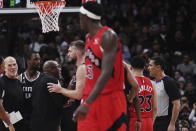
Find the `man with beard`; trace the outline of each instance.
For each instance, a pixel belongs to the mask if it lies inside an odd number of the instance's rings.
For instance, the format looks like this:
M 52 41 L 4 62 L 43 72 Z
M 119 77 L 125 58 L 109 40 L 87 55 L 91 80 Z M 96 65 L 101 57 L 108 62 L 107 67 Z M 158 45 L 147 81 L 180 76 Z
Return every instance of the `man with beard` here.
M 16 62 L 15 58 L 9 56 L 8 58 L 7 56 L 3 62 L 4 69 L 5 71 L 5 75 L 3 75 L 0 79 L 0 120 L 0 131 L 9 131 L 7 130 L 14 131 L 26 131 L 26 129 L 24 129 L 24 121 L 22 120 L 14 124 L 14 127 L 12 124 L 10 120 L 10 116 L 7 113 L 15 112 L 20 111 L 21 113 L 22 102 L 23 100 L 22 95 L 23 97 L 22 91 L 20 87 L 20 81 L 16 78 L 17 76 L 18 70 L 18 66 Z M 6 128 L 2 121 L 4 121 L 8 126 L 8 128 Z
M 68 86 L 67 89 L 63 88 L 62 88 L 60 84 L 48 83 L 48 87 L 50 92 L 53 92 L 60 93 L 63 95 L 68 97 L 68 100 L 65 106 L 61 121 L 61 131 L 76 131 L 77 129 L 76 122 L 73 122 L 72 118 L 73 114 L 73 113 L 79 105 L 80 103 L 79 99 L 80 100 L 82 96 L 82 91 L 84 87 L 85 81 L 85 74 L 84 55 L 84 42 L 80 40 L 79 40 L 72 42 L 68 50 L 68 57 L 72 60 L 76 60 L 76 69 L 74 74 L 72 77 L 71 81 L 70 81 Z
M 39 53 L 33 52 L 27 56 L 27 67 L 26 71 L 19 76 L 19 78 L 22 84 L 22 88 L 24 96 L 24 101 L 22 110 L 22 114 L 25 121 L 25 125 L 26 125 L 28 130 L 30 130 L 29 127 L 30 116 L 32 111 L 32 94 L 34 87 L 35 82 L 40 78 L 41 74 L 38 70 L 40 69 L 40 57 Z
M 30 127 L 31 131 L 58 131 L 59 126 L 60 124 L 60 120 L 62 112 L 63 106 L 65 100 L 63 95 L 55 93 L 51 93 L 49 92 L 47 87 L 47 83 L 57 83 L 61 76 L 61 70 L 60 66 L 56 61 L 50 60 L 51 61 L 46 61 L 43 66 L 43 74 L 40 79 L 37 80 L 34 86 L 32 97 L 32 106 L 33 108 L 31 116 Z

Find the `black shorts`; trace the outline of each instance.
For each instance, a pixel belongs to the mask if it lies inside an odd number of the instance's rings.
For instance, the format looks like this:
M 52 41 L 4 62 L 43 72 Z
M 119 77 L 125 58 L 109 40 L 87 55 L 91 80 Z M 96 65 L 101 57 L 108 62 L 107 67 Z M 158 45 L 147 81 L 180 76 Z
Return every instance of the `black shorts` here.
M 170 120 L 171 118 L 167 116 L 162 116 L 160 117 L 156 117 L 153 128 L 154 128 L 154 131 L 167 131 L 168 125 L 169 127 Z

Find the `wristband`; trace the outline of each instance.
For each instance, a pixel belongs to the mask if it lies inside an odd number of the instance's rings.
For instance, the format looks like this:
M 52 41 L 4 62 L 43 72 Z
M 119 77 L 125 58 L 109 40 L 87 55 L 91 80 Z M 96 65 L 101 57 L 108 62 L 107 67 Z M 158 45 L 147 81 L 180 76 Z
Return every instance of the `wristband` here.
M 88 108 L 89 108 L 92 106 L 89 104 L 85 101 L 82 103 Z

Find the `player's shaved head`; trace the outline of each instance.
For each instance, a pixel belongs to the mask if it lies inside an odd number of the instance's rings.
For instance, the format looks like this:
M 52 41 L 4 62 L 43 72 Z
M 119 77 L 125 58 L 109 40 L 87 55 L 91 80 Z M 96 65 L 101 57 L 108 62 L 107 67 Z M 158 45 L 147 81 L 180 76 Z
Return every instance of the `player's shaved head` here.
M 45 62 L 43 66 L 43 70 L 44 72 L 48 72 L 51 68 L 55 67 L 58 63 L 56 61 L 52 60 L 49 60 Z
M 62 78 L 61 77 L 61 68 L 57 61 L 51 60 L 49 60 L 45 62 L 43 66 L 43 72 L 58 79 Z

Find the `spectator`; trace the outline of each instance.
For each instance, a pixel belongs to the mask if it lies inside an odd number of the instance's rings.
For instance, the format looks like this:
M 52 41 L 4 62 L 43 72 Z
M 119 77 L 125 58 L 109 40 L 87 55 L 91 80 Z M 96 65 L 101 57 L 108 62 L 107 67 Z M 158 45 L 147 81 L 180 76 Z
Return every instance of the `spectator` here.
M 60 61 L 61 65 L 65 64 L 68 58 L 66 58 L 67 53 L 68 51 L 68 47 L 69 47 L 68 43 L 64 41 L 64 43 L 63 41 L 59 47 L 59 49 Z
M 194 103 L 193 106 L 193 108 L 189 116 L 189 120 L 193 123 L 195 123 L 196 121 L 196 103 Z
M 174 77 L 177 82 L 184 82 L 185 84 L 185 80 L 183 76 L 182 72 L 177 70 L 176 72 L 175 70 Z
M 189 131 L 189 128 L 185 126 L 181 128 L 181 131 Z
M 57 60 L 59 57 L 59 53 L 56 46 L 54 42 L 50 42 L 46 45 L 41 47 L 40 50 L 40 55 L 43 63 L 44 62 L 48 60 Z
M 38 40 L 33 42 L 29 45 L 30 51 L 36 52 L 39 52 L 41 48 L 41 47 L 45 45 L 44 40 L 44 35 L 43 34 L 39 34 L 37 39 Z
M 195 101 L 196 103 L 196 96 L 195 98 L 196 94 L 196 89 L 191 81 L 189 81 L 186 83 L 185 90 L 185 95 L 188 99 L 190 103 L 188 104 L 192 105 Z
M 184 92 L 185 86 L 185 80 L 183 76 L 182 77 L 183 74 L 179 71 L 177 70 L 176 72 L 175 70 L 174 77 L 178 84 L 179 90 L 181 95 L 184 95 L 186 93 Z
M 182 96 L 181 99 L 181 107 L 179 117 L 180 120 L 184 120 L 188 121 L 188 119 L 190 112 L 190 108 L 188 98 L 186 96 Z
M 194 74 L 196 74 L 196 66 L 194 62 L 192 61 L 191 60 L 190 56 L 187 54 L 186 53 L 183 57 L 183 62 L 180 64 L 178 64 L 176 69 L 182 72 L 184 76 L 188 77 L 187 80 L 189 78 L 190 80 L 190 77 Z

